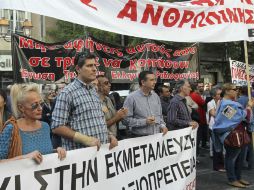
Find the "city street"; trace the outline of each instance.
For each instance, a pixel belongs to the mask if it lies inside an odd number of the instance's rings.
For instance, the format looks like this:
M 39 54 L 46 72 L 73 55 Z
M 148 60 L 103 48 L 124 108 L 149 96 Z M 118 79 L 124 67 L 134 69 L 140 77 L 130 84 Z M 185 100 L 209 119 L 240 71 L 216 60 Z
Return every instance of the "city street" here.
M 226 173 L 220 172 L 219 172 L 212 170 L 212 160 L 209 156 L 209 151 L 207 150 L 201 150 L 201 154 L 205 155 L 204 156 L 199 158 L 200 162 L 201 163 L 197 165 L 197 189 L 195 190 L 237 190 L 240 188 L 235 188 L 231 186 L 230 187 L 227 183 Z M 243 180 L 244 179 L 250 182 L 251 184 L 248 188 L 244 188 L 250 190 L 254 190 L 254 169 L 250 170 L 244 169 L 242 171 Z

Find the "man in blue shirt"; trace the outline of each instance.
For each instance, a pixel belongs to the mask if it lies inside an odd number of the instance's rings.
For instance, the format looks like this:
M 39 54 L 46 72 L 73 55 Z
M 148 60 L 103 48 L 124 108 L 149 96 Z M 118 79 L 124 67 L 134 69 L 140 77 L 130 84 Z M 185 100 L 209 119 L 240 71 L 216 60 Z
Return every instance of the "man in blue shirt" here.
M 126 99 L 123 106 L 128 109 L 128 115 L 123 120 L 123 124 L 127 126 L 131 133 L 131 137 L 137 137 L 151 135 L 157 133 L 161 131 L 164 134 L 166 134 L 168 130 L 163 119 L 161 104 L 159 96 L 153 91 L 156 83 L 155 75 L 150 71 L 142 71 L 139 75 L 139 82 L 140 88 L 134 92 L 129 95 Z

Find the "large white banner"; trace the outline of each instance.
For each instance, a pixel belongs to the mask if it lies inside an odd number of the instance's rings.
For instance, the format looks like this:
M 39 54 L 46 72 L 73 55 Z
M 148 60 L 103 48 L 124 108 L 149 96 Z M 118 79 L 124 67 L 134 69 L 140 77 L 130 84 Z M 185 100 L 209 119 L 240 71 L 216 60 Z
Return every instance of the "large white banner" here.
M 247 80 L 246 67 L 246 63 L 241 62 L 234 60 L 230 60 L 231 75 L 232 79 L 232 83 L 238 86 L 247 86 Z M 254 67 L 251 65 L 249 65 L 249 70 L 250 82 L 254 82 Z
M 108 145 L 103 145 L 99 151 L 92 147 L 68 152 L 67 157 L 64 161 L 59 161 L 56 154 L 44 155 L 42 164 L 38 165 L 29 159 L 10 162 L 0 164 L 0 186 L 1 190 L 36 190 L 40 189 L 55 190 L 79 190 L 83 189 L 88 190 L 131 190 L 135 189 L 164 190 L 168 189 L 177 190 L 195 190 L 196 183 L 196 130 L 187 127 L 186 129 L 170 132 L 166 135 L 158 134 L 151 136 L 124 140 L 119 142 L 119 146 L 112 150 L 108 150 Z
M 0 9 L 14 9 L 27 11 L 75 23 L 117 33 L 133 36 L 161 40 L 181 42 L 220 42 L 244 40 L 254 41 L 254 0 L 194 0 L 186 2 L 177 3 L 159 2 L 148 0 L 43 0 L 39 1 L 31 0 L 0 0 Z

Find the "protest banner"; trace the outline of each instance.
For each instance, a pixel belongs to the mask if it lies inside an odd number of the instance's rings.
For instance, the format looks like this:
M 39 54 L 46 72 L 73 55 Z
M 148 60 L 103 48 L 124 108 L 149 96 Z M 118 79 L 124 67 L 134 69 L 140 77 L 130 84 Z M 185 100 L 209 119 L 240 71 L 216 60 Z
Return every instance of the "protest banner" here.
M 245 63 L 234 60 L 230 60 L 231 75 L 232 79 L 232 83 L 236 85 L 237 86 L 247 86 L 247 80 L 246 69 L 246 65 Z M 250 78 L 250 82 L 254 82 L 254 67 L 251 65 L 249 65 L 250 75 L 249 73 Z
M 52 17 L 63 20 L 108 31 L 126 35 L 151 39 L 181 42 L 220 42 L 246 40 L 250 42 L 254 40 L 249 29 L 254 29 L 254 8 L 252 0 L 194 0 L 183 2 L 172 3 L 147 0 L 120 0 L 116 1 L 108 0 L 46 0 L 34 2 L 34 0 L 0 0 L 0 9 L 13 9 L 26 11 Z
M 0 184 L 1 190 L 33 190 L 37 189 L 52 190 L 100 190 L 105 189 L 118 190 L 131 190 L 135 189 L 144 190 L 164 190 L 168 189 L 179 190 L 195 190 L 196 186 L 196 131 L 189 128 L 184 129 L 169 132 L 164 136 L 160 134 L 120 141 L 118 146 L 112 150 L 108 150 L 108 145 L 103 145 L 98 152 L 95 147 L 68 151 L 66 160 L 60 161 L 57 158 L 57 154 L 44 155 L 42 164 L 38 165 L 32 160 L 29 159 L 0 163 Z
M 89 52 L 96 55 L 96 60 L 99 72 L 97 74 L 104 74 L 110 79 L 111 83 L 129 83 L 136 82 L 140 71 L 151 69 L 159 80 L 158 82 L 183 79 L 188 79 L 195 80 L 199 79 L 198 64 L 198 50 L 195 44 L 189 47 L 175 48 L 167 44 L 149 40 L 132 47 L 124 47 L 116 46 L 102 42 L 93 38 L 90 36 L 86 36 L 68 41 L 68 42 L 49 44 L 38 41 L 34 39 L 19 35 L 13 34 L 12 40 L 13 54 L 13 66 L 15 81 L 25 82 L 32 81 L 38 83 L 56 82 L 61 79 L 72 79 L 76 77 L 74 61 L 75 55 L 81 52 Z

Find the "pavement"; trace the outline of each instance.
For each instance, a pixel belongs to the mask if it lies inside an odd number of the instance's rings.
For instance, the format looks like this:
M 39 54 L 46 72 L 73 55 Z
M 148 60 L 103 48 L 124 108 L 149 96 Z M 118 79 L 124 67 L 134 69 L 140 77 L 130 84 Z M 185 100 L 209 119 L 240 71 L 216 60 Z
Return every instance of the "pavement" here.
M 197 166 L 197 186 L 196 190 L 238 190 L 239 188 L 232 187 L 227 184 L 227 179 L 226 174 L 225 172 L 221 172 L 215 171 L 212 169 L 212 160 L 209 155 L 209 150 L 207 150 L 201 149 L 200 153 L 204 156 L 198 158 L 200 162 Z M 243 189 L 250 190 L 254 190 L 254 169 L 249 170 L 247 169 L 243 169 L 242 172 L 242 178 L 250 182 L 251 184 L 249 187 L 245 188 L 240 188 Z

